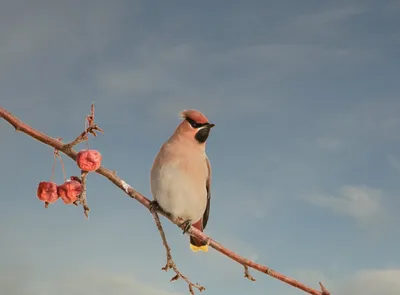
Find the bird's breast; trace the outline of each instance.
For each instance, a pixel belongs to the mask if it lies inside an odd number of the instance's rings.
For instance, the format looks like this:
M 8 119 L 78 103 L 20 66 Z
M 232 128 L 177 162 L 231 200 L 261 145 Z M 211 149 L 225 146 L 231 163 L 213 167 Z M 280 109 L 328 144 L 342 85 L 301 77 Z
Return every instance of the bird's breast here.
M 188 165 L 188 162 L 176 161 L 153 167 L 151 175 L 151 188 L 153 196 L 163 210 L 177 217 L 196 222 L 201 218 L 205 210 L 207 201 L 206 178 L 207 180 L 206 164 L 204 160 L 204 165 L 199 164 L 195 165 Z

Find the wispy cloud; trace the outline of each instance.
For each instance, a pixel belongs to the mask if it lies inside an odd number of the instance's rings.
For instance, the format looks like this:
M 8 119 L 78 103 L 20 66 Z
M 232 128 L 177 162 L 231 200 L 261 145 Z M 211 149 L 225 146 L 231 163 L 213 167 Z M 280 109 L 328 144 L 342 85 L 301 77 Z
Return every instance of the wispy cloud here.
M 301 269 L 299 270 L 295 270 L 293 273 L 293 277 L 294 277 L 298 280 L 299 280 L 305 284 L 312 286 L 317 286 L 319 282 L 321 282 L 333 293 L 335 293 L 333 288 L 334 284 L 334 283 L 322 270 L 312 269 Z
M 9 2 L 2 4 L 0 35 L 2 36 L 0 60 L 0 65 L 30 64 L 33 60 L 45 62 L 42 58 L 46 57 L 48 61 L 57 56 L 57 62 L 71 63 L 76 64 L 77 59 L 102 52 L 110 43 L 119 37 L 118 31 L 119 20 L 125 12 L 117 3 L 110 5 L 105 1 L 99 1 L 97 6 L 88 6 L 89 10 L 84 6 L 77 7 L 73 1 L 57 5 L 49 5 L 48 1 L 39 0 L 33 5 L 26 3 L 23 10 L 18 3 Z M 130 9 L 131 13 L 135 13 L 135 9 Z M 62 55 L 63 60 L 59 59 Z
M 147 295 L 179 295 L 184 294 L 165 290 L 161 287 L 158 288 L 151 283 L 144 283 L 139 281 L 129 274 L 116 274 L 98 271 L 88 271 L 84 272 L 79 272 L 72 275 L 64 275 L 62 282 L 57 282 L 54 287 L 54 292 L 48 294 L 75 294 L 79 295 L 92 294 L 100 295 L 113 294 L 126 295 L 130 294 Z
M 293 19 L 293 24 L 297 26 L 301 25 L 302 26 L 317 26 L 319 29 L 322 26 L 330 24 L 339 22 L 344 20 L 355 15 L 365 12 L 366 8 L 359 6 L 358 7 L 354 6 L 345 6 L 341 7 L 336 7 L 323 10 L 317 11 L 313 13 L 309 13 L 303 14 Z
M 400 119 L 398 115 L 400 108 L 400 103 L 396 100 L 386 100 L 384 101 L 367 99 L 358 102 L 344 110 L 321 118 L 318 123 L 319 127 L 326 137 L 340 139 L 344 144 L 349 143 L 363 143 L 367 141 L 372 142 L 379 142 L 376 140 L 397 140 L 400 138 L 398 130 L 400 130 Z
M 352 279 L 342 288 L 341 294 L 366 295 L 375 295 L 379 294 L 390 295 L 398 295 L 400 291 L 400 269 L 396 268 L 391 269 L 384 269 L 366 270 L 362 270 L 356 273 Z
M 340 189 L 338 195 L 334 196 L 327 194 L 318 194 L 310 195 L 307 199 L 310 203 L 327 209 L 339 214 L 351 217 L 352 218 L 361 223 L 367 223 L 380 221 L 384 218 L 386 211 L 382 203 L 384 195 L 382 190 L 370 188 L 366 186 L 345 186 Z
M 392 154 L 389 154 L 387 157 L 387 159 L 389 164 L 395 171 L 400 172 L 400 158 Z
M 250 219 L 262 220 L 267 215 L 271 209 L 272 204 L 271 203 L 272 195 L 265 189 L 255 188 L 249 185 L 244 184 L 240 185 L 231 181 L 227 181 L 217 185 L 212 192 L 215 196 L 217 204 L 222 209 L 230 212 L 229 222 L 241 224 L 243 221 L 235 217 L 240 216 L 245 216 Z
M 342 139 L 338 138 L 323 137 L 319 137 L 316 141 L 318 147 L 324 150 L 331 151 L 340 151 L 344 146 Z
M 21 264 L 21 269 L 15 267 L 17 265 L 11 265 L 7 272 L 3 268 L 0 278 L 0 293 L 10 295 L 49 295 L 53 294 L 68 295 L 74 294 L 77 295 L 104 295 L 108 294 L 129 295 L 133 294 L 144 295 L 182 295 L 182 293 L 166 290 L 162 287 L 153 286 L 153 282 L 144 283 L 135 278 L 134 274 L 120 274 L 104 271 L 91 269 L 67 272 L 65 271 L 57 272 L 57 276 L 48 273 L 46 274 L 42 272 L 42 276 L 37 275 L 33 270 L 27 271 Z
M 317 285 L 321 281 L 332 293 L 337 294 L 368 295 L 375 295 L 379 294 L 390 295 L 398 295 L 400 290 L 400 268 L 388 268 L 386 269 L 366 269 L 360 270 L 347 274 L 347 279 L 343 276 L 332 278 L 326 275 L 324 271 L 313 269 L 305 269 L 294 271 L 294 276 L 298 279 L 307 284 L 313 286 Z

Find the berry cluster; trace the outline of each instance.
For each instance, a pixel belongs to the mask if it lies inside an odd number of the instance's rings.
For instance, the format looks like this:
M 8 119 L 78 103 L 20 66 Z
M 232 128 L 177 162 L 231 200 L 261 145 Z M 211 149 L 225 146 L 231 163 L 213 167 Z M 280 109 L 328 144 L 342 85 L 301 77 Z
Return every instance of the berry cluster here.
M 45 208 L 54 203 L 60 198 L 63 200 L 64 204 L 72 204 L 77 205 L 77 202 L 81 194 L 83 189 L 80 177 L 75 176 L 71 176 L 70 179 L 66 179 L 64 183 L 60 185 L 58 185 L 50 180 L 49 182 L 45 181 L 39 183 L 37 191 L 37 196 L 39 200 L 45 202 Z M 102 157 L 100 153 L 96 150 L 91 150 L 88 149 L 80 151 L 77 155 L 76 162 L 79 168 L 83 171 L 91 172 L 97 170 L 101 165 Z M 59 157 L 61 162 L 61 157 L 59 156 L 58 151 L 55 151 L 55 155 Z M 54 169 L 55 161 L 53 167 L 53 175 L 54 173 Z

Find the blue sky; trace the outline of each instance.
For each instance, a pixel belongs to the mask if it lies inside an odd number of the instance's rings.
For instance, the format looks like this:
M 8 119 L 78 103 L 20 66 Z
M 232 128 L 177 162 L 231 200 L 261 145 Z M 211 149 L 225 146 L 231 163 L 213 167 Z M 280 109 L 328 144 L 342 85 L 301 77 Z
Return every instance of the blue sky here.
M 150 198 L 149 173 L 156 152 L 179 122 L 178 112 L 187 108 L 200 109 L 216 124 L 208 141 L 207 150 L 213 168 L 212 207 L 207 233 L 237 252 L 315 287 L 321 279 L 333 294 L 394 295 L 400 292 L 399 216 L 400 168 L 400 85 L 398 76 L 400 44 L 400 2 L 391 1 L 230 1 L 229 5 L 220 1 L 21 1 L 0 1 L 0 105 L 41 131 L 70 140 L 82 131 L 92 100 L 96 106 L 96 120 L 106 134 L 90 140 L 90 147 L 102 151 L 103 164 Z M 187 294 L 187 286 L 181 281 L 168 283 L 173 274 L 159 270 L 165 262 L 164 249 L 151 217 L 145 209 L 97 174 L 90 175 L 88 187 L 90 219 L 86 221 L 81 210 L 58 202 L 46 210 L 35 196 L 38 182 L 50 178 L 52 161 L 51 149 L 21 134 L 2 121 L 0 125 L 0 188 L 0 293 L 11 295 L 96 295 L 109 294 L 168 295 Z M 176 262 L 185 274 L 206 286 L 206 294 L 303 294 L 298 290 L 254 272 L 257 282 L 251 283 L 243 278 L 242 267 L 213 251 L 193 254 L 187 240 L 175 226 L 163 221 Z M 79 169 L 65 157 L 67 175 L 76 175 Z M 56 181 L 62 182 L 62 173 L 58 166 Z

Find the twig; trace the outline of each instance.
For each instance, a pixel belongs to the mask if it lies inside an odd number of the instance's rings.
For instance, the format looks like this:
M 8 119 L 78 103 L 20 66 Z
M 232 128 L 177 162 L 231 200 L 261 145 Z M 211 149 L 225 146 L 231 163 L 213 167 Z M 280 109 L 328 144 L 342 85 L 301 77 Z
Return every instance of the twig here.
M 319 284 L 321 289 L 322 295 L 330 295 L 330 293 L 320 281 Z
M 94 107 L 94 103 L 92 103 L 91 108 L 91 112 L 90 114 L 86 116 L 86 123 L 88 127 L 75 139 L 69 143 L 65 144 L 65 149 L 71 149 L 75 146 L 83 142 L 88 140 L 88 136 L 87 136 L 90 132 L 95 138 L 97 135 L 96 131 L 100 132 L 104 134 L 104 132 L 98 125 L 94 123 L 94 114 L 95 112 Z
M 87 204 L 86 189 L 86 178 L 88 174 L 88 172 L 83 170 L 81 170 L 81 177 L 82 191 L 79 197 L 79 202 L 82 206 L 84 210 L 84 214 L 87 219 L 89 218 L 88 214 L 90 210 Z
M 270 276 L 313 295 L 330 295 L 329 291 L 321 284 L 321 291 L 312 288 L 298 281 L 284 275 L 266 266 L 257 263 L 241 256 L 222 245 L 202 232 L 193 227 L 186 233 L 202 241 L 209 242 L 210 246 L 222 254 L 241 264 L 254 269 Z M 53 147 L 61 151 L 75 161 L 77 152 L 70 146 L 64 144 L 56 139 L 49 136 L 31 127 L 23 122 L 6 110 L 0 107 L 0 116 L 13 126 L 16 130 L 24 133 L 43 143 Z M 127 195 L 141 203 L 144 206 L 149 209 L 151 201 L 141 194 L 116 175 L 113 171 L 101 166 L 96 172 L 97 173 L 105 177 L 126 193 Z M 165 217 L 178 226 L 183 221 L 173 219 L 169 216 L 161 212 Z
M 248 267 L 247 265 L 243 265 L 244 267 L 244 277 L 250 280 L 251 281 L 256 281 L 256 280 L 249 272 Z
M 90 126 L 75 139 L 72 142 L 65 144 L 65 148 L 67 149 L 71 149 L 75 146 L 87 140 L 88 138 L 87 136 L 89 133 L 95 136 L 97 136 L 98 135 L 94 132 L 96 131 L 100 131 L 98 132 L 104 133 L 104 131 L 100 128 L 99 128 L 97 124 L 92 125 L 94 126 Z
M 165 233 L 157 213 L 155 210 L 151 210 L 154 220 L 158 229 L 164 245 L 166 252 L 167 261 L 166 265 L 162 268 L 162 270 L 167 271 L 171 268 L 173 269 L 176 275 L 169 281 L 174 281 L 179 279 L 180 278 L 184 280 L 188 285 L 190 293 L 194 295 L 194 292 L 193 287 L 197 289 L 201 292 L 206 288 L 202 286 L 201 285 L 196 283 L 192 283 L 186 276 L 181 273 L 172 259 L 171 250 L 168 244 Z

